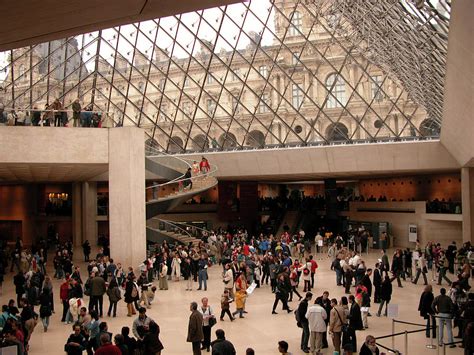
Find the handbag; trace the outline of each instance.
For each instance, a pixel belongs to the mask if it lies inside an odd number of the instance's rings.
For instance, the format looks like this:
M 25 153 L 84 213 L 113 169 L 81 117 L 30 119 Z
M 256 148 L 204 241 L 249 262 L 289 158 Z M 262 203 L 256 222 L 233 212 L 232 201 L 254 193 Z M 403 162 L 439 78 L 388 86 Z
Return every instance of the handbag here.
M 214 317 L 209 318 L 209 325 L 211 328 L 217 323 L 217 319 L 213 316 Z

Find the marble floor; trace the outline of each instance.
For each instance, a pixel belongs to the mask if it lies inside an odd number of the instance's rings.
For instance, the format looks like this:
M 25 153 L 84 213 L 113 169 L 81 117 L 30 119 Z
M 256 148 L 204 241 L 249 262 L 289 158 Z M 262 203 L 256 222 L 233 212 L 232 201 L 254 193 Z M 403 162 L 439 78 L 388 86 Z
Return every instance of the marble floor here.
M 265 285 L 248 297 L 246 308 L 248 312 L 245 319 L 238 319 L 232 323 L 226 318 L 224 322 L 219 321 L 213 329 L 213 340 L 215 330 L 221 328 L 225 330 L 227 339 L 233 343 L 238 354 L 244 354 L 247 347 L 255 348 L 256 354 L 278 354 L 277 346 L 278 340 L 286 340 L 290 346 L 289 351 L 295 354 L 304 354 L 299 349 L 301 330 L 296 326 L 294 315 L 281 311 L 281 303 L 277 309 L 278 315 L 271 315 L 271 309 L 274 298 L 269 286 Z M 216 311 L 220 311 L 220 296 L 223 291 L 220 266 L 214 266 L 209 269 L 208 291 L 185 291 L 186 286 L 184 281 L 176 282 L 169 282 L 169 291 L 157 291 L 155 302 L 147 314 L 157 322 L 161 329 L 161 339 L 165 348 L 162 354 L 191 354 L 191 344 L 186 342 L 187 328 L 189 313 L 189 303 L 193 301 L 199 302 L 202 297 L 208 297 L 211 305 Z M 62 307 L 59 300 L 59 289 L 60 281 L 54 280 L 56 314 L 53 314 L 48 332 L 44 333 L 40 322 L 34 331 L 30 344 L 30 354 L 43 355 L 64 354 L 63 347 L 66 340 L 71 331 L 71 326 L 60 323 Z M 415 285 L 409 282 L 403 282 L 404 288 L 399 288 L 394 283 L 392 304 L 397 304 L 399 309 L 399 320 L 417 323 L 424 323 L 417 310 L 419 298 L 423 288 L 421 284 Z M 335 273 L 330 270 L 330 261 L 326 258 L 318 259 L 319 266 L 316 276 L 314 293 L 319 296 L 326 290 L 330 292 L 330 298 L 339 298 L 344 295 L 344 289 L 335 285 Z M 384 317 L 376 318 L 374 306 L 371 311 L 375 315 L 369 318 L 369 329 L 357 333 L 359 349 L 367 334 L 381 336 L 391 334 L 392 319 Z M 426 349 L 427 340 L 423 332 L 408 334 L 408 354 L 437 354 L 438 350 Z M 103 317 L 102 321 L 107 321 L 110 332 L 119 333 L 122 326 L 132 326 L 133 319 L 126 316 L 126 305 L 119 301 L 118 318 Z M 6 304 L 10 298 L 15 298 L 11 273 L 6 278 L 0 304 Z M 372 267 L 379 256 L 378 251 L 364 256 L 367 266 Z M 395 339 L 395 348 L 404 353 L 404 335 Z M 396 325 L 396 332 L 419 329 L 421 327 Z M 446 349 L 446 354 L 463 354 L 462 348 Z M 380 341 L 384 346 L 392 347 L 392 340 L 388 338 Z M 334 354 L 331 342 L 329 349 L 324 349 L 323 354 Z M 297 296 L 290 305 L 294 309 L 298 306 Z M 440 286 L 434 286 L 435 295 L 439 294 Z M 104 296 L 104 308 L 108 307 L 108 299 Z

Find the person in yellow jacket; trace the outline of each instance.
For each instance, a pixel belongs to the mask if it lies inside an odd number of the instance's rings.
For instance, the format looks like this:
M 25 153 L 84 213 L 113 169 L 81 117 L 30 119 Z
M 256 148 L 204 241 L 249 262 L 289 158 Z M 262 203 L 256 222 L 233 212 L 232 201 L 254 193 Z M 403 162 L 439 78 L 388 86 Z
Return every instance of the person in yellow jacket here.
M 247 292 L 243 289 L 239 289 L 239 290 L 235 292 L 235 298 L 236 310 L 237 311 L 233 312 L 233 316 L 234 316 L 239 313 L 239 318 L 244 318 L 243 313 L 244 313 L 245 303 L 247 296 Z

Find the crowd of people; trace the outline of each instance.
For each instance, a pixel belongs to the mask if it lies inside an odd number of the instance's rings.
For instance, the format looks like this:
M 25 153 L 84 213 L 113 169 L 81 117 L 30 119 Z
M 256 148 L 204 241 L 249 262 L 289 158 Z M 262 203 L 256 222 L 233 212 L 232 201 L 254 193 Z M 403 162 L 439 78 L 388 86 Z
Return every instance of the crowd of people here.
M 86 270 L 82 271 L 80 262 L 74 262 L 72 243 L 57 244 L 52 263 L 54 267 L 54 278 L 62 280 L 59 290 L 53 290 L 51 279 L 46 269 L 49 245 L 43 239 L 28 252 L 19 241 L 9 255 L 2 247 L 0 281 L 8 268 L 15 273 L 13 280 L 17 297 L 3 306 L 0 321 L 4 345 L 16 345 L 20 354 L 27 354 L 32 333 L 41 320 L 44 333 L 48 331 L 50 318 L 54 312 L 54 294 L 60 298 L 62 306 L 61 321 L 72 326 L 72 333 L 65 343 L 64 350 L 69 354 L 154 354 L 160 354 L 165 345 L 160 341 L 160 325 L 146 314 L 153 305 L 157 289 L 166 292 L 169 280 L 186 282 L 186 290 L 207 290 L 208 267 L 222 268 L 222 294 L 220 300 L 220 312 L 212 306 L 207 297 L 190 304 L 187 340 L 190 344 L 194 355 L 204 350 L 217 354 L 235 354 L 235 349 L 222 329 L 216 329 L 214 341 L 211 335 L 218 318 L 222 322 L 227 317 L 232 322 L 246 317 L 248 296 L 260 288 L 273 293 L 275 298 L 269 314 L 278 318 L 279 302 L 283 311 L 294 314 L 296 326 L 301 328 L 301 351 L 316 354 L 332 345 L 335 351 L 351 354 L 358 351 L 362 354 L 374 354 L 378 352 L 375 338 L 369 335 L 361 346 L 357 345 L 357 332 L 369 329 L 370 305 L 378 304 L 376 316 L 386 315 L 392 294 L 392 282 L 396 280 L 398 287 L 403 287 L 402 281 L 416 283 L 423 277 L 425 289 L 420 299 L 419 312 L 426 321 L 426 336 L 436 336 L 439 342 L 453 346 L 453 324 L 465 341 L 463 347 L 471 352 L 473 348 L 474 302 L 469 283 L 472 271 L 470 262 L 474 256 L 472 247 L 468 242 L 458 249 L 454 242 L 445 249 L 432 242 L 423 247 L 417 243 L 415 249 L 396 250 L 390 260 L 385 250 L 381 250 L 380 258 L 373 268 L 367 265 L 362 254 L 350 249 L 348 243 L 340 236 L 327 231 L 318 234 L 313 240 L 302 231 L 292 236 L 287 232 L 278 237 L 267 235 L 251 236 L 244 230 L 220 230 L 204 233 L 199 245 L 171 245 L 167 242 L 157 245 L 137 271 L 131 266 L 123 266 L 112 258 L 107 247 L 99 249 L 95 257 L 91 257 L 91 246 L 87 241 L 83 245 L 84 259 L 87 264 Z M 331 268 L 335 273 L 336 285 L 344 289 L 346 295 L 338 298 L 330 296 L 328 290 L 315 295 L 316 274 L 320 266 L 313 255 L 321 256 L 323 252 L 331 259 Z M 122 301 L 127 304 L 127 316 L 134 318 L 130 328 L 124 325 L 120 334 L 112 335 L 103 316 L 118 317 L 117 304 Z M 443 289 L 435 298 L 427 278 L 440 284 L 445 281 L 450 289 Z M 280 353 L 288 353 L 288 343 L 282 339 L 278 345 Z M 432 327 L 438 318 L 439 334 L 433 334 Z M 298 297 L 298 307 L 289 307 L 294 297 Z M 109 298 L 109 308 L 104 310 L 104 296 Z M 246 354 L 256 353 L 250 347 Z M 457 275 L 451 280 L 448 274 Z M 443 330 L 447 330 L 446 340 Z
M 90 104 L 83 108 L 78 98 L 73 102 L 70 108 L 65 108 L 59 99 L 55 99 L 51 104 L 46 103 L 42 110 L 36 106 L 28 110 L 17 110 L 13 108 L 7 111 L 2 103 L 0 106 L 0 125 L 17 126 L 47 126 L 62 127 L 66 126 L 81 127 L 94 127 L 98 128 L 113 125 L 109 120 L 106 115 L 99 111 L 94 111 L 94 106 Z

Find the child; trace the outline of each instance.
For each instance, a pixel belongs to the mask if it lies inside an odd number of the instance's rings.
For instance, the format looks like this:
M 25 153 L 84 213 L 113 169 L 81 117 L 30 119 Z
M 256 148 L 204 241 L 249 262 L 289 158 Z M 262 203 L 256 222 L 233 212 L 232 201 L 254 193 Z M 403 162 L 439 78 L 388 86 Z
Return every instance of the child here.
M 235 292 L 236 310 L 237 311 L 233 312 L 233 316 L 235 316 L 238 312 L 239 314 L 239 318 L 244 318 L 243 314 L 245 305 L 246 295 L 246 291 L 242 289 L 239 290 Z
M 220 320 L 224 322 L 224 318 L 223 318 L 225 314 L 229 314 L 228 315 L 231 321 L 233 321 L 236 319 L 231 315 L 230 310 L 230 303 L 234 301 L 229 297 L 229 291 L 227 290 L 226 289 L 221 297 L 221 311 Z

